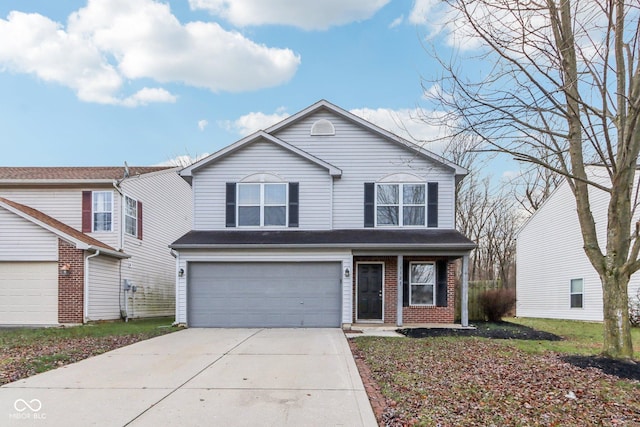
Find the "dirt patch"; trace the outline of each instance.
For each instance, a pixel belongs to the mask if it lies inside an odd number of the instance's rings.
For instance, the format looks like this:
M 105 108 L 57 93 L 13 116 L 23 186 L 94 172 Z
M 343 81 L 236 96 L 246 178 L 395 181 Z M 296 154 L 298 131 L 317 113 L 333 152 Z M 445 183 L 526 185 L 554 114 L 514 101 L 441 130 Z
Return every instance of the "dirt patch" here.
M 561 360 L 574 366 L 584 369 L 593 368 L 599 370 L 604 373 L 610 375 L 623 379 L 627 379 L 631 380 L 640 381 L 640 364 L 633 361 L 625 361 L 596 356 L 587 356 L 572 355 L 561 357 Z
M 478 337 L 496 339 L 509 339 L 559 341 L 564 338 L 548 332 L 536 330 L 529 327 L 508 322 L 479 322 L 474 324 L 475 329 L 420 328 L 410 328 L 398 329 L 397 332 L 411 338 L 444 337 L 448 336 L 457 337 Z

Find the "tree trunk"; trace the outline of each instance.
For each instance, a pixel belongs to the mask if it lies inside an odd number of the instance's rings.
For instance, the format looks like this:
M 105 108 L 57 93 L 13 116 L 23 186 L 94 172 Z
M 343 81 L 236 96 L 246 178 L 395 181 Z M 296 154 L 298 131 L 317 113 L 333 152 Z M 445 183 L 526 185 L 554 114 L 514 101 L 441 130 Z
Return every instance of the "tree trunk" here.
M 608 271 L 605 275 L 601 277 L 603 293 L 604 339 L 603 353 L 605 356 L 620 359 L 633 359 L 633 352 L 628 307 L 628 287 L 629 277 L 619 271 Z

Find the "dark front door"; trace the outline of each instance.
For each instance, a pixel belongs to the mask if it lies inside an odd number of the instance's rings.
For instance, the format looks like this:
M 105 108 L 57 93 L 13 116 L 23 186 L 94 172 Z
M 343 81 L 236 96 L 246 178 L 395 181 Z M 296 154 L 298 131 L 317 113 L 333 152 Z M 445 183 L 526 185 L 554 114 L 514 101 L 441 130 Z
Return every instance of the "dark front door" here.
M 358 320 L 382 320 L 383 304 L 382 292 L 383 278 L 383 264 L 358 264 L 357 271 L 357 285 L 358 289 L 357 294 L 357 316 Z

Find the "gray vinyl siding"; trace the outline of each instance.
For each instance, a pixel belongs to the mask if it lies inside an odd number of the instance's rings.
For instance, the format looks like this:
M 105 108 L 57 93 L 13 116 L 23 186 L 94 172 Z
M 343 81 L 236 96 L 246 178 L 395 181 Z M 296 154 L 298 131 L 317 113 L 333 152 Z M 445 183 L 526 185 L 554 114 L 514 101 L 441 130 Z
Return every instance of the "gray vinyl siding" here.
M 278 176 L 285 182 L 299 182 L 299 229 L 331 229 L 331 184 L 332 178 L 327 170 L 275 144 L 261 140 L 255 142 L 239 151 L 217 161 L 212 165 L 196 172 L 193 181 L 195 211 L 194 216 L 194 229 L 199 230 L 225 229 L 225 182 L 239 182 L 247 176 L 258 173 L 268 173 Z
M 143 232 L 142 239 L 123 233 L 124 251 L 132 257 L 122 261 L 122 279 L 129 279 L 138 288 L 133 298 L 129 295 L 129 315 L 136 317 L 147 317 L 173 315 L 175 311 L 175 259 L 171 254 L 168 245 L 192 229 L 192 199 L 190 187 L 174 170 L 170 170 L 130 178 L 124 181 L 121 186 L 126 196 L 132 197 L 143 204 Z
M 56 235 L 29 221 L 15 214 L 4 209 L 0 208 L 0 240 L 0 261 L 58 261 L 58 239 Z
M 112 232 L 86 233 L 110 246 L 118 248 L 119 240 L 119 219 L 120 201 L 112 187 L 101 188 L 93 187 L 86 188 L 58 188 L 24 189 L 19 188 L 0 189 L 0 195 L 12 201 L 28 206 L 56 219 L 61 222 L 78 230 L 82 231 L 82 191 L 111 191 L 113 195 Z
M 321 111 L 303 119 L 277 132 L 275 136 L 343 170 L 342 177 L 334 181 L 333 192 L 333 229 L 363 228 L 363 183 L 368 182 L 376 182 L 391 174 L 406 173 L 417 175 L 425 182 L 439 182 L 438 228 L 454 229 L 454 214 L 455 210 L 454 195 L 455 176 L 452 170 L 438 163 L 416 155 L 412 152 L 341 117 L 325 111 Z M 326 119 L 332 122 L 335 128 L 335 136 L 310 136 L 310 130 L 313 123 L 321 119 Z
M 545 203 L 521 229 L 517 238 L 517 265 L 516 276 L 517 296 L 516 315 L 523 317 L 533 317 L 599 321 L 603 320 L 601 280 L 583 250 L 583 241 L 576 211 L 575 199 L 567 183 L 563 182 Z M 600 246 L 605 251 L 606 213 L 609 200 L 608 194 L 593 187 L 590 191 L 591 208 L 594 216 Z M 570 308 L 570 279 L 583 279 L 583 308 Z M 632 275 L 629 287 L 629 296 L 635 295 L 640 287 L 640 277 L 637 273 Z M 607 178 L 601 175 L 602 169 L 592 169 L 590 173 L 596 173 L 597 179 L 608 185 Z
M 88 307 L 87 312 L 88 316 L 88 320 L 111 320 L 120 318 L 121 295 L 119 287 L 119 260 L 104 256 L 98 256 L 88 259 L 89 278 L 88 285 Z

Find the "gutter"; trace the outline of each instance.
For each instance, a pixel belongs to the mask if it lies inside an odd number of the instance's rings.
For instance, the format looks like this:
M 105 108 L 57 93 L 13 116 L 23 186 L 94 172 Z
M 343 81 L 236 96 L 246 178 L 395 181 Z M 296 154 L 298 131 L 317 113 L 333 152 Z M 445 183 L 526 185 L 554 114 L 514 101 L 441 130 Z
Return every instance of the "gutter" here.
M 418 250 L 422 249 L 437 250 L 474 250 L 478 245 L 464 243 L 444 245 L 416 244 L 392 244 L 370 243 L 366 244 L 360 243 L 332 243 L 310 244 L 281 244 L 253 243 L 251 244 L 185 244 L 169 245 L 173 249 L 263 249 L 267 248 L 276 249 L 300 249 L 304 248 L 311 249 L 321 248 L 332 249 L 377 249 L 381 250 L 390 249 L 397 249 Z
M 84 299 L 83 304 L 84 308 L 83 317 L 83 323 L 86 323 L 88 319 L 89 285 L 89 260 L 102 254 L 100 250 L 96 250 L 96 252 L 92 255 L 86 256 L 84 260 Z

